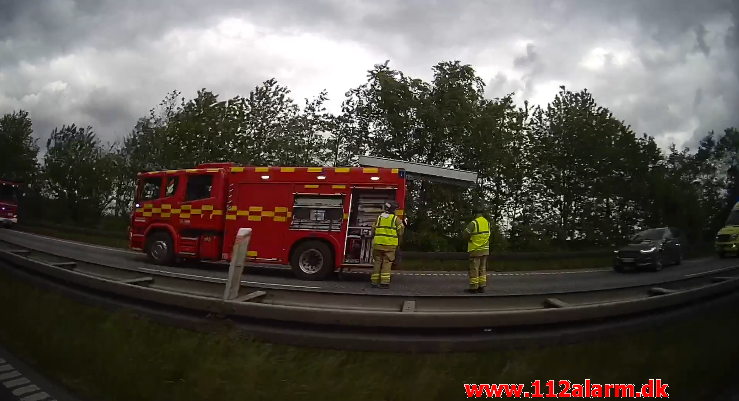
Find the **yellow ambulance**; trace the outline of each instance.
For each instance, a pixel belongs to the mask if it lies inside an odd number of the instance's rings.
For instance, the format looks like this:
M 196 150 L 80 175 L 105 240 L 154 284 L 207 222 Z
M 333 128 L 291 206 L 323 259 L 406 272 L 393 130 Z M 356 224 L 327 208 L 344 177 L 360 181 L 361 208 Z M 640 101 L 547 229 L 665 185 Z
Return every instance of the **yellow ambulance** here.
M 738 255 L 739 247 L 739 202 L 737 202 L 733 208 L 729 216 L 726 221 L 725 225 L 717 234 L 715 242 L 715 249 L 720 258 L 730 254 Z

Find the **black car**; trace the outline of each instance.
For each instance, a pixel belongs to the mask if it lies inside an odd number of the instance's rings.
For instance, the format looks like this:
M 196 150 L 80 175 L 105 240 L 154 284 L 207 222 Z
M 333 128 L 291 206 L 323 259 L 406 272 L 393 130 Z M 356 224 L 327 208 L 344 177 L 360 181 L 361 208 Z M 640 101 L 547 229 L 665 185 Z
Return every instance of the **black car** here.
M 636 234 L 630 239 L 628 244 L 615 251 L 614 252 L 614 270 L 619 271 L 624 271 L 627 267 L 631 267 L 639 269 L 647 268 L 654 271 L 659 271 L 667 264 L 681 264 L 683 255 L 683 246 L 680 233 L 677 229 L 667 227 L 644 230 Z

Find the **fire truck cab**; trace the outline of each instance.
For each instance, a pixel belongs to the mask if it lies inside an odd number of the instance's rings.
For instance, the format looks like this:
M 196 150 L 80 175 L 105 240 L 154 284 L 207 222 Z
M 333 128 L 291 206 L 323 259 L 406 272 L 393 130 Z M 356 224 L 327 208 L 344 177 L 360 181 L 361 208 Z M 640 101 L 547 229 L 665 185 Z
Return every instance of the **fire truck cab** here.
M 403 170 L 396 168 L 352 167 L 336 168 L 310 167 L 243 167 L 225 163 L 202 164 L 194 169 L 159 171 L 139 174 L 134 211 L 132 216 L 129 235 L 131 248 L 144 251 L 154 263 L 169 264 L 180 258 L 207 260 L 229 259 L 238 228 L 251 227 L 253 232 L 247 256 L 250 262 L 261 263 L 290 264 L 297 276 L 306 279 L 322 279 L 341 266 L 371 266 L 371 226 L 381 212 L 384 201 L 395 200 L 399 206 L 396 215 L 403 216 L 405 193 L 405 178 Z
M 18 191 L 19 183 L 5 180 L 0 180 L 0 224 L 4 227 L 11 227 L 18 223 Z

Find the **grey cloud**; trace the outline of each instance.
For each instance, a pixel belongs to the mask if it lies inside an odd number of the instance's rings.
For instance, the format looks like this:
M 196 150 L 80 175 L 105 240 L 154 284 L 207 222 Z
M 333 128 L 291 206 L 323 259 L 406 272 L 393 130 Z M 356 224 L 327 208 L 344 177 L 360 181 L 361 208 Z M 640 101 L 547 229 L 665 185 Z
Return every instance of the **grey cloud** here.
M 569 89 L 589 88 L 600 102 L 637 129 L 659 137 L 665 133 L 691 131 L 696 138 L 709 129 L 720 131 L 727 125 L 739 125 L 734 110 L 739 109 L 739 2 L 729 0 L 521 1 L 340 1 L 318 1 L 278 0 L 267 2 L 232 0 L 207 2 L 191 0 L 180 1 L 52 0 L 41 2 L 0 0 L 0 113 L 22 107 L 31 109 L 38 135 L 48 135 L 49 129 L 78 118 L 81 125 L 94 122 L 96 130 L 111 140 L 132 128 L 136 117 L 144 114 L 172 89 L 181 89 L 186 97 L 202 86 L 228 97 L 247 93 L 255 84 L 305 60 L 284 58 L 280 53 L 266 55 L 250 48 L 229 54 L 183 42 L 177 49 L 166 38 L 174 32 L 193 32 L 186 40 L 197 40 L 197 33 L 227 18 L 241 18 L 266 31 L 293 35 L 307 33 L 360 45 L 381 62 L 389 58 L 394 68 L 429 78 L 432 65 L 438 61 L 460 59 L 487 73 L 487 94 L 493 97 L 516 91 L 518 99 L 527 99 L 542 85 L 566 84 Z M 590 71 L 579 65 L 596 48 L 603 48 L 602 66 Z M 617 46 L 627 46 L 634 60 L 623 66 Z M 326 68 L 347 62 L 345 53 L 325 60 Z M 47 86 L 56 81 L 68 83 L 64 91 L 51 91 Z M 290 82 L 311 83 L 315 76 L 297 76 Z M 725 15 L 731 16 L 734 25 L 720 32 Z M 361 84 L 365 71 L 357 71 L 354 86 Z M 328 95 L 339 100 L 346 88 Z
M 698 88 L 695 92 L 695 94 L 693 102 L 693 107 L 696 108 L 700 106 L 702 102 L 703 98 L 703 92 L 702 88 Z
M 137 115 L 132 106 L 123 95 L 112 93 L 104 88 L 98 88 L 89 92 L 84 100 L 80 103 L 79 108 L 80 112 L 88 116 L 96 121 L 96 126 L 101 128 L 121 126 L 137 118 Z
M 513 62 L 514 66 L 518 68 L 527 67 L 537 62 L 538 56 L 535 50 L 535 46 L 531 43 L 526 45 L 526 54 L 522 56 L 516 57 Z
M 696 46 L 704 55 L 709 56 L 710 54 L 710 47 L 706 43 L 705 36 L 707 32 L 706 28 L 701 24 L 695 28 L 696 40 Z

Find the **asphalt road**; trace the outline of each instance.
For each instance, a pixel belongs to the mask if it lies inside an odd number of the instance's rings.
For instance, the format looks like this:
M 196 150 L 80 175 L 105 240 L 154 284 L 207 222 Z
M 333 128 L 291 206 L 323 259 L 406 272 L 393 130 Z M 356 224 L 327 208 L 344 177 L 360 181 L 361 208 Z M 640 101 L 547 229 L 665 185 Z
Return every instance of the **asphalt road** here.
M 705 258 L 685 261 L 680 266 L 667 266 L 661 272 L 637 272 L 617 273 L 608 268 L 560 271 L 488 272 L 488 290 L 484 296 L 543 294 L 595 290 L 657 284 L 720 270 L 739 264 L 739 259 Z M 394 272 L 391 288 L 386 290 L 369 288 L 369 270 L 355 270 L 325 281 L 306 281 L 295 278 L 289 268 L 277 267 L 253 266 L 246 269 L 243 280 L 248 286 L 292 289 L 321 292 L 331 292 L 379 295 L 385 294 L 417 296 L 432 295 L 466 295 L 463 291 L 467 283 L 466 272 L 417 271 Z M 64 240 L 17 231 L 2 229 L 0 233 L 0 248 L 12 248 L 12 244 L 85 262 L 147 270 L 163 270 L 196 277 L 225 278 L 229 267 L 224 263 L 195 262 L 177 266 L 161 266 L 150 264 L 143 253 Z

